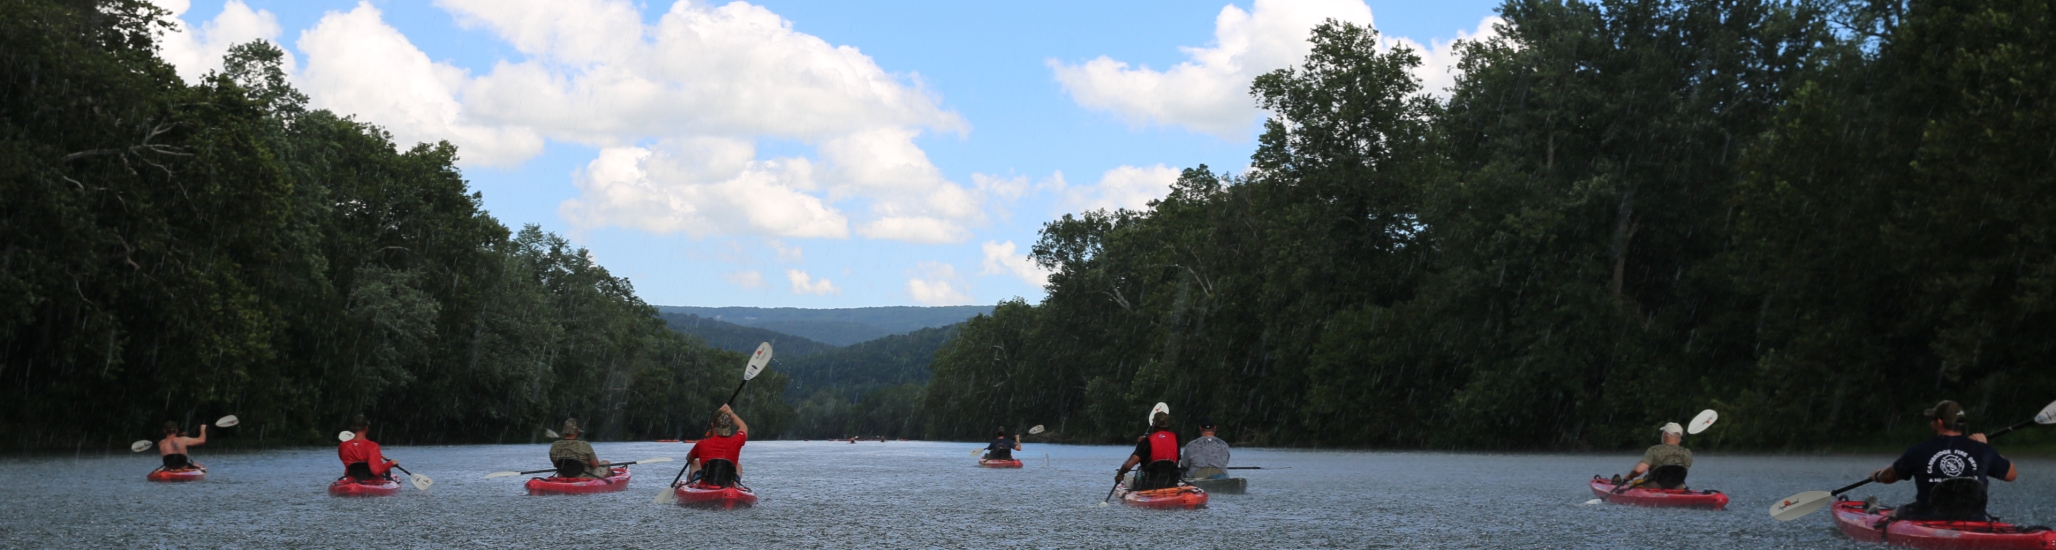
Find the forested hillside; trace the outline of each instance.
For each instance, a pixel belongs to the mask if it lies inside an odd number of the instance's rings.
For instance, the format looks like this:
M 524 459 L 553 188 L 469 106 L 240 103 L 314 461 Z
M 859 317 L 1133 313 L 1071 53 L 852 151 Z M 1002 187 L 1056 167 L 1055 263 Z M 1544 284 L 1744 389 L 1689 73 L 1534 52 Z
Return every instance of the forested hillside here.
M 774 344 L 774 357 L 781 361 L 799 358 L 829 350 L 835 350 L 835 346 L 772 330 L 734 324 L 690 314 L 661 313 L 660 316 L 668 327 L 676 331 L 694 336 L 716 348 L 747 354 L 752 353 L 760 344 L 768 342 Z
M 516 233 L 485 213 L 454 164 L 460 152 L 446 143 L 404 145 L 346 114 L 306 109 L 307 98 L 286 84 L 279 49 L 259 42 L 232 49 L 224 71 L 189 86 L 155 55 L 164 12 L 140 0 L 0 2 L 0 245 L 0 422 L 8 426 L 0 449 L 110 447 L 151 436 L 167 418 L 191 425 L 233 412 L 245 421 L 215 436 L 234 442 L 330 442 L 353 414 L 367 414 L 388 443 L 525 441 L 565 416 L 581 416 L 601 439 L 669 437 L 696 430 L 734 386 L 745 358 L 668 330 L 625 280 L 592 263 L 585 251 L 531 226 Z M 752 425 L 775 435 L 792 416 L 780 397 L 784 375 L 772 371 L 749 386 Z
M 1311 33 L 1315 51 L 1299 66 L 1260 76 L 1250 93 L 1271 115 L 1244 174 L 1224 174 L 1201 165 L 1185 171 L 1169 196 L 1140 211 L 1090 212 L 1046 223 L 1032 256 L 1055 273 L 1043 303 L 1008 302 L 970 322 L 938 355 L 924 405 L 931 437 L 978 438 L 995 424 L 1047 423 L 1075 441 L 1132 439 L 1149 404 L 1168 401 L 1184 423 L 1209 414 L 1247 443 L 1447 448 L 1614 448 L 1649 444 L 1655 426 L 1715 407 L 1723 423 L 1694 444 L 1701 447 L 1822 448 L 1896 440 L 1919 433 L 1918 412 L 1940 398 L 1964 401 L 1978 426 L 2019 421 L 2056 397 L 2056 141 L 2056 4 L 2005 0 L 1824 2 L 1637 0 L 1576 1 L 1509 0 L 1501 36 L 1462 47 L 1461 75 L 1445 100 L 1426 93 L 1408 71 L 1421 61 L 1405 47 L 1382 48 L 1374 31 L 1332 22 Z
M 957 335 L 958 325 L 918 330 L 782 362 L 778 366 L 788 375 L 787 399 L 795 401 L 797 417 L 786 435 L 799 438 L 832 438 L 852 436 L 920 437 L 926 421 L 921 414 L 920 395 L 931 374 L 930 365 L 938 348 Z
M 925 328 L 936 328 L 960 323 L 973 316 L 991 311 L 991 306 L 946 306 L 924 307 L 901 306 L 827 309 L 784 308 L 658 306 L 664 314 L 689 314 L 752 327 L 757 327 L 794 335 L 837 346 L 845 346 Z

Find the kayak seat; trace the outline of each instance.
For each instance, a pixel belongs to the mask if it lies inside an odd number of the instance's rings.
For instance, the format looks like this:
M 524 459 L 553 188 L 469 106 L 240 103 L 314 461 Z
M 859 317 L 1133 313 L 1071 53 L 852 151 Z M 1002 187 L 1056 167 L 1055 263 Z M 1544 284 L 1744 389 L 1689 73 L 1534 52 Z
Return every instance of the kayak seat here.
M 1161 460 L 1147 463 L 1138 471 L 1132 488 L 1135 491 L 1142 491 L 1176 487 L 1181 480 L 1180 472 L 1175 461 Z
M 1984 483 L 1973 477 L 1953 477 L 1937 482 L 1930 490 L 1930 514 L 1937 519 L 1960 521 L 1986 521 L 1987 492 Z
M 572 458 L 562 458 L 552 461 L 557 469 L 556 473 L 556 477 L 566 478 L 579 477 L 586 473 L 587 469 L 587 465 L 583 462 Z
M 191 465 L 187 455 L 183 454 L 167 454 L 162 456 L 162 469 L 172 471 L 190 469 Z
M 1685 467 L 1676 465 L 1667 465 L 1654 467 L 1649 471 L 1647 484 L 1661 489 L 1681 489 L 1685 487 L 1685 481 L 1688 472 Z
M 724 459 L 711 459 L 705 461 L 700 477 L 701 483 L 720 487 L 727 487 L 736 485 L 738 478 L 736 465 L 732 462 Z
M 380 476 L 374 475 L 366 462 L 353 462 L 347 464 L 345 473 L 347 477 L 358 482 L 364 482 L 377 481 Z

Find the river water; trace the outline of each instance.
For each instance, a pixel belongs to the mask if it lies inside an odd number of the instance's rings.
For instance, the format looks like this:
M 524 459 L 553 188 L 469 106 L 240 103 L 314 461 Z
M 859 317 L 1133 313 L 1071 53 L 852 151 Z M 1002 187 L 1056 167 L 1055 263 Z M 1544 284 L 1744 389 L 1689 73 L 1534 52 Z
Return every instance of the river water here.
M 824 547 L 1083 547 L 1262 548 L 1289 547 L 1406 548 L 1866 548 L 1836 533 L 1826 511 L 1789 523 L 1774 522 L 1765 512 L 1773 500 L 1806 490 L 1833 490 L 1890 461 L 1888 456 L 1748 456 L 1701 454 L 1691 477 L 1692 487 L 1720 489 L 1733 499 L 1727 512 L 1586 505 L 1590 475 L 1626 471 L 1639 455 L 1494 454 L 1236 449 L 1235 464 L 1265 468 L 1238 473 L 1250 481 L 1246 495 L 1214 495 L 1204 511 L 1158 511 L 1099 505 L 1129 447 L 1025 444 L 1023 470 L 976 469 L 967 443 L 766 441 L 749 443 L 742 456 L 747 482 L 763 496 L 755 510 L 704 511 L 650 503 L 679 463 L 638 466 L 628 491 L 597 495 L 530 497 L 522 490 L 523 477 L 483 479 L 491 471 L 547 468 L 545 445 L 392 447 L 386 453 L 413 471 L 436 479 L 432 489 L 383 498 L 329 498 L 324 487 L 341 469 L 332 448 L 214 454 L 195 448 L 195 458 L 210 467 L 208 480 L 186 484 L 149 483 L 143 477 L 158 461 L 154 454 L 0 458 L 0 547 L 405 547 L 498 548 L 511 546 L 807 548 Z M 2022 482 L 1995 483 L 1990 510 L 2012 522 L 2056 525 L 2056 460 L 2021 459 Z M 613 461 L 683 455 L 687 446 L 674 443 L 597 443 L 598 454 Z M 1888 503 L 1912 499 L 1911 484 L 1858 489 L 1851 496 L 1881 495 Z

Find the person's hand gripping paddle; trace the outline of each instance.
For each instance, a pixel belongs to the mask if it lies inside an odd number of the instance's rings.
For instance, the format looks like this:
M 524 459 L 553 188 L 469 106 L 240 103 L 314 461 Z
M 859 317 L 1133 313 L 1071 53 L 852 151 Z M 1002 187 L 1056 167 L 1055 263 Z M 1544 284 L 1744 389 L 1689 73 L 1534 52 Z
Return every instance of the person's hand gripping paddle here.
M 1835 497 L 1870 483 L 1870 478 L 1832 491 L 1812 491 L 1800 493 L 1774 503 L 1769 510 L 1770 516 L 1780 521 L 1790 521 L 1807 515 L 1828 505 Z M 2038 424 L 2043 425 L 2056 424 L 2056 401 L 2046 406 L 2033 418 L 1987 434 L 1987 438 L 1993 438 L 2018 429 Z
M 1710 408 L 1698 414 L 1690 423 L 1687 428 L 1687 433 L 1696 435 L 1705 431 L 1718 420 L 1718 413 Z M 1635 486 L 1625 481 L 1612 492 L 1617 495 Z M 1595 498 L 1585 502 L 1586 505 L 1600 504 L 1604 500 Z
M 427 490 L 433 485 L 434 481 L 428 476 L 420 474 L 415 474 L 396 464 L 394 467 L 410 477 L 411 484 L 419 490 Z M 338 441 L 347 442 L 355 438 L 356 434 L 350 431 L 345 430 L 338 433 Z
M 731 405 L 749 381 L 759 374 L 767 366 L 773 355 L 773 349 L 771 343 L 763 342 L 756 350 L 746 365 L 741 382 L 728 400 L 724 402 L 724 406 Z M 690 467 L 692 463 L 688 460 L 675 477 L 673 482 L 661 490 L 660 494 L 653 499 L 653 503 L 667 504 L 675 502 L 676 497 L 674 489 Z

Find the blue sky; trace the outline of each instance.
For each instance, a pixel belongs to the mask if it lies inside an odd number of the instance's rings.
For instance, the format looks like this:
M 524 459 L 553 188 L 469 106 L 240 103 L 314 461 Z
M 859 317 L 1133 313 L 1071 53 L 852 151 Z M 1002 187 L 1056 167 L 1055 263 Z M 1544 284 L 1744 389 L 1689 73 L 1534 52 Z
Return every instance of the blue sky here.
M 228 45 L 260 38 L 291 52 L 293 81 L 319 106 L 384 126 L 404 143 L 447 139 L 460 147 L 463 171 L 494 216 L 513 228 L 529 223 L 569 236 L 617 275 L 631 278 L 644 300 L 659 305 L 802 307 L 987 304 L 1017 296 L 1039 301 L 1041 273 L 1024 259 L 1041 224 L 1064 213 L 1104 207 L 1136 207 L 1161 194 L 1176 170 L 1205 164 L 1219 172 L 1244 169 L 1262 116 L 1246 96 L 1249 77 L 1298 62 L 1307 28 L 1326 17 L 1370 23 L 1391 40 L 1424 51 L 1423 80 L 1435 89 L 1448 85 L 1452 40 L 1489 34 L 1497 1 L 1272 0 L 1228 2 L 844 2 L 768 0 L 755 3 L 579 0 L 281 1 L 154 0 L 185 24 L 164 42 L 164 55 L 189 79 L 215 68 Z

